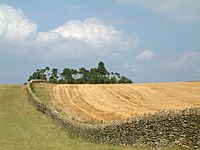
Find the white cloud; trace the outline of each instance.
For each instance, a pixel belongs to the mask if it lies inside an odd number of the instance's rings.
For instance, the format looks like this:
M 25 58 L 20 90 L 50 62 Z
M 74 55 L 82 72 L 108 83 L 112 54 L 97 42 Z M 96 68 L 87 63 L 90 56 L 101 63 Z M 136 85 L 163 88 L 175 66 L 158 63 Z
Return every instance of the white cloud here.
M 76 56 L 74 55 L 80 56 L 84 55 L 91 53 L 98 55 L 107 55 L 111 57 L 115 57 L 119 55 L 119 53 L 130 48 L 135 48 L 138 44 L 138 39 L 136 35 L 130 36 L 126 36 L 123 32 L 118 30 L 113 26 L 105 24 L 97 19 L 95 18 L 88 18 L 84 21 L 76 20 L 71 20 L 67 22 L 63 25 L 51 30 L 48 32 L 41 32 L 39 33 L 36 41 L 40 44 L 44 46 L 52 52 L 44 55 L 47 56 L 52 54 L 58 57 L 59 54 L 65 54 L 60 57 L 67 56 Z
M 21 39 L 26 38 L 35 32 L 36 32 L 37 28 L 36 24 L 29 22 L 30 21 L 26 18 L 24 14 L 20 9 L 16 9 L 11 6 L 4 4 L 0 4 L 0 38 L 13 39 Z
M 146 50 L 144 51 L 135 57 L 136 60 L 148 60 L 152 59 L 155 55 L 152 51 L 148 50 Z
M 132 3 L 132 4 L 141 6 L 146 9 L 150 10 L 160 15 L 171 19 L 175 21 L 182 22 L 189 22 L 200 21 L 200 1 L 198 0 L 117 0 L 123 3 Z
M 111 57 L 115 57 L 119 55 L 123 51 L 128 49 L 137 47 L 139 41 L 136 35 L 127 35 L 113 26 L 106 24 L 95 18 L 88 18 L 82 21 L 80 20 L 72 20 L 68 21 L 63 25 L 49 31 L 45 32 L 38 32 L 36 24 L 30 22 L 24 14 L 22 10 L 13 8 L 14 7 L 4 4 L 0 4 L 0 40 L 0 50 L 5 52 L 6 51 L 15 51 L 19 54 L 20 49 L 27 53 L 35 53 L 40 54 L 41 58 L 66 57 L 76 56 L 81 57 L 88 54 L 101 55 L 107 55 Z M 9 52 L 10 54 L 13 52 Z
M 54 42 L 60 39 L 61 37 L 58 33 L 48 32 L 39 32 L 38 36 L 36 40 L 36 41 L 40 42 L 49 43 Z
M 163 66 L 166 68 L 173 69 L 179 69 L 195 67 L 196 69 L 197 65 L 196 67 L 195 64 L 199 64 L 198 60 L 199 62 L 200 60 L 200 52 L 190 51 L 186 51 L 188 52 L 185 52 L 179 56 L 174 57 L 167 60 L 163 62 Z M 200 67 L 199 65 L 198 68 Z
M 64 25 L 52 30 L 51 31 L 59 34 L 66 38 L 70 38 L 75 39 L 82 40 L 87 43 L 90 44 L 112 44 L 116 43 L 121 44 L 132 44 L 133 46 L 137 46 L 138 42 L 138 40 L 136 36 L 131 37 L 124 35 L 124 33 L 118 30 L 113 26 L 104 24 L 104 23 L 95 18 L 87 18 L 87 19 L 83 21 L 77 20 L 71 20 L 65 23 Z

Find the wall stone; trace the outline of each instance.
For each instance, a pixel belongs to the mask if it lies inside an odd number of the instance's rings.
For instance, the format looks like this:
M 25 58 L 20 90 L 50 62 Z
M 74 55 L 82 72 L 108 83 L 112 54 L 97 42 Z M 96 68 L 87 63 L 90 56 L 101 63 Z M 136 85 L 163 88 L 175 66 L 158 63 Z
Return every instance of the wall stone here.
M 38 110 L 46 114 L 56 122 L 60 126 L 66 131 L 75 133 L 80 137 L 90 142 L 96 143 L 100 143 L 118 145 L 126 145 L 139 146 L 137 145 L 160 147 L 172 145 L 178 145 L 183 147 L 196 149 L 200 149 L 200 108 L 189 108 L 182 110 L 165 111 L 152 114 L 146 114 L 140 117 L 136 117 L 123 121 L 113 121 L 112 123 L 100 124 L 95 124 L 95 125 L 76 122 L 62 115 L 56 111 L 52 108 L 42 103 L 35 95 L 32 91 L 31 86 L 32 82 L 44 82 L 40 80 L 34 80 L 27 83 L 27 92 L 29 97 L 28 99 L 33 106 Z

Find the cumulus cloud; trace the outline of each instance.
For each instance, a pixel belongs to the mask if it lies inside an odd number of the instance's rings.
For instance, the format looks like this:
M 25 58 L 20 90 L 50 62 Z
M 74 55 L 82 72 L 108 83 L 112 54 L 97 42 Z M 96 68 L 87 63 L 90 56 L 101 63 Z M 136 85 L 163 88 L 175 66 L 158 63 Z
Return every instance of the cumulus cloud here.
M 36 32 L 37 28 L 37 25 L 33 23 L 32 23 L 28 20 L 24 14 L 20 9 L 16 9 L 11 6 L 4 4 L 0 4 L 0 38 L 11 39 L 20 39 L 27 38 L 32 35 L 32 34 Z
M 84 20 L 71 20 L 67 21 L 64 25 L 59 26 L 49 31 L 45 32 L 37 32 L 37 25 L 28 20 L 22 10 L 13 8 L 14 7 L 4 4 L 0 4 L 0 36 L 1 50 L 13 50 L 14 51 L 22 49 L 27 49 L 26 52 L 30 51 L 30 54 L 34 52 L 39 54 L 45 58 L 61 57 L 82 56 L 82 55 L 92 53 L 92 54 L 101 55 L 118 56 L 121 51 L 131 48 L 137 47 L 139 41 L 136 35 L 127 35 L 113 26 L 105 23 L 95 18 L 87 18 Z
M 136 60 L 148 60 L 152 59 L 155 55 L 152 51 L 148 50 L 146 50 L 144 51 L 135 57 Z
M 162 16 L 172 19 L 176 21 L 183 22 L 189 22 L 200 21 L 200 1 L 198 0 L 117 0 L 123 3 L 132 3 L 132 4 L 141 6 L 146 9 L 150 10 Z
M 52 51 L 54 48 L 57 52 L 59 51 L 63 54 L 63 53 L 69 55 L 67 56 L 78 54 L 76 55 L 82 54 L 82 55 L 90 53 L 94 53 L 98 55 L 108 55 L 112 57 L 114 57 L 118 56 L 120 52 L 127 49 L 131 47 L 132 48 L 137 47 L 139 39 L 134 35 L 130 36 L 126 35 L 121 31 L 117 30 L 114 26 L 108 25 L 95 18 L 88 18 L 82 21 L 78 20 L 71 20 L 67 22 L 63 25 L 51 30 L 48 32 L 41 32 L 39 33 L 36 41 L 41 43 L 39 44 L 44 45 L 50 49 L 52 53 L 56 53 Z M 44 54 L 46 55 L 50 55 L 49 52 L 48 54 Z
M 95 18 L 89 18 L 83 21 L 77 20 L 71 20 L 65 23 L 66 24 L 55 29 L 51 30 L 51 32 L 54 32 L 59 34 L 67 38 L 73 38 L 77 39 L 82 40 L 87 43 L 92 44 L 112 43 L 125 43 L 130 37 L 125 36 L 122 32 L 117 30 L 114 26 L 104 24 L 104 23 L 100 21 Z M 134 37 L 132 37 L 132 43 L 133 45 L 137 45 L 137 39 Z
M 67 49 L 71 48 L 73 49 L 75 48 L 83 51 L 87 49 L 86 53 L 92 52 L 101 55 L 118 56 L 120 51 L 126 50 L 129 48 L 136 48 L 139 42 L 138 37 L 135 35 L 126 35 L 121 31 L 116 29 L 114 26 L 108 25 L 95 18 L 88 18 L 82 21 L 80 20 L 72 20 L 68 21 L 63 25 L 44 33 L 45 32 L 40 32 L 38 36 L 37 41 L 40 42 L 53 45 L 53 48 L 56 44 L 58 48 L 58 42 L 59 44 L 60 45 L 65 45 L 64 47 Z M 70 46 L 68 47 L 70 48 L 66 48 L 66 45 Z M 77 47 L 78 44 L 81 47 Z M 76 43 L 76 45 L 73 44 Z

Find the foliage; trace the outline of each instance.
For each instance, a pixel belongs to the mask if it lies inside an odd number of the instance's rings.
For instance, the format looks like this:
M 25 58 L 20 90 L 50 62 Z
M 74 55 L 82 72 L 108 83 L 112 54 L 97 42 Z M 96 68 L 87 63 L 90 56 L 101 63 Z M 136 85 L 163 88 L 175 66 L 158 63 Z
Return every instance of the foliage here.
M 132 81 L 124 76 L 123 76 L 119 79 L 118 83 L 134 83 Z
M 51 74 L 49 78 L 49 82 L 52 83 L 57 83 L 58 75 L 58 69 L 54 68 L 51 70 Z
M 51 68 L 47 67 L 43 69 L 38 69 L 29 77 L 28 81 L 32 80 L 33 79 L 41 79 L 51 83 L 68 84 L 108 84 L 127 83 L 133 83 L 131 80 L 124 76 L 121 76 L 119 73 L 115 72 L 116 73 L 112 72 L 111 73 L 106 69 L 105 65 L 101 60 L 98 64 L 98 66 L 94 68 L 90 68 L 88 71 L 86 68 L 82 67 L 80 69 L 76 70 L 77 69 L 64 68 L 62 72 L 60 73 L 59 74 L 58 69 L 54 68 L 50 71 L 50 69 Z
M 51 69 L 48 67 L 47 67 L 43 69 L 38 69 L 29 77 L 28 81 L 35 79 L 38 79 L 47 80 L 47 79 L 49 75 L 48 71 Z

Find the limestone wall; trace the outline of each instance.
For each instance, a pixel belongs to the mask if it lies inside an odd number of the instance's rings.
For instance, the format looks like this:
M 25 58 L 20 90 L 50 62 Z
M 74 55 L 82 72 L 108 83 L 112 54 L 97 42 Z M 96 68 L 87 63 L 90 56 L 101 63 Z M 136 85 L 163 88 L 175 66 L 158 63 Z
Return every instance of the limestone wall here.
M 182 110 L 178 110 L 161 112 L 153 114 L 144 115 L 140 117 L 134 118 L 124 121 L 119 122 L 115 121 L 111 123 L 107 124 L 99 124 L 95 125 L 79 123 L 69 119 L 63 116 L 56 111 L 52 108 L 45 105 L 38 99 L 32 91 L 31 86 L 32 82 L 42 82 L 40 81 L 31 81 L 27 83 L 27 91 L 29 96 L 29 100 L 34 107 L 40 111 L 46 114 L 50 117 L 59 125 L 65 130 L 69 132 L 73 132 L 82 138 L 88 141 L 96 143 L 101 143 L 119 145 L 131 145 L 154 146 L 159 147 L 173 145 L 179 145 L 185 147 L 196 149 L 200 149 L 200 108 L 189 108 Z

